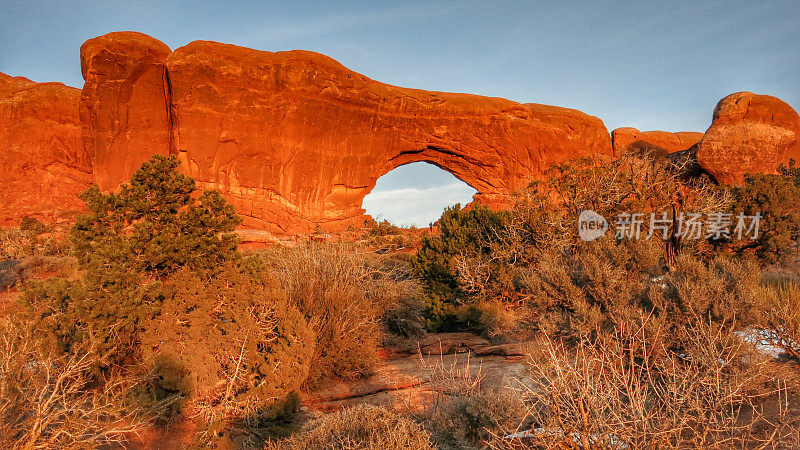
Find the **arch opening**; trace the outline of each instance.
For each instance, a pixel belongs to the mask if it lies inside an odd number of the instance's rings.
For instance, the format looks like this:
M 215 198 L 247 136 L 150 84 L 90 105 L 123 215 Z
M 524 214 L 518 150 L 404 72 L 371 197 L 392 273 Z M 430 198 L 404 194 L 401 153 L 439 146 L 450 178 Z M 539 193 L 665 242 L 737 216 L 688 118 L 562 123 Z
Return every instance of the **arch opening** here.
M 459 202 L 462 207 L 471 202 L 478 191 L 451 173 L 430 162 L 419 161 L 399 166 L 379 178 L 374 188 L 363 199 L 362 208 L 377 221 L 387 220 L 392 224 L 403 227 L 425 227 L 439 219 L 444 209 Z

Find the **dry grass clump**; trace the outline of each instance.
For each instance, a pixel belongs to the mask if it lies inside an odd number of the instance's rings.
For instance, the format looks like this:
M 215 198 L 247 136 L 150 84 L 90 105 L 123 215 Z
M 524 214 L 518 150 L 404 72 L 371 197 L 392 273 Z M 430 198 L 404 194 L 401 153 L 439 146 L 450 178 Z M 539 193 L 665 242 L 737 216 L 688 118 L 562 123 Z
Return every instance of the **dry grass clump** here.
M 295 306 L 307 317 L 316 337 L 316 344 L 308 384 L 315 384 L 330 376 L 349 379 L 367 374 L 376 360 L 377 348 L 382 339 L 381 317 L 387 309 L 394 307 L 416 290 L 416 283 L 396 267 L 382 265 L 383 260 L 373 255 L 359 252 L 355 247 L 342 244 L 311 244 L 290 248 L 277 248 L 264 254 L 268 272 L 278 279 L 291 304 Z
M 544 337 L 528 358 L 533 382 L 523 384 L 528 419 L 532 423 L 527 431 L 516 435 L 515 439 L 497 439 L 494 446 L 513 448 L 732 448 L 748 446 L 795 447 L 798 443 L 796 411 L 789 410 L 798 395 L 796 375 L 758 352 L 742 339 L 701 317 L 696 317 L 694 324 L 683 330 L 675 330 L 686 345 L 683 353 L 666 352 L 659 344 L 668 340 L 647 331 L 646 320 L 619 328 L 594 340 L 582 339 L 576 346 Z
M 17 260 L 10 260 L 0 261 L 0 291 L 11 287 L 17 285 L 23 284 L 32 280 L 55 276 L 73 279 L 77 277 L 78 273 L 77 262 L 74 258 L 63 256 L 27 256 Z
M 467 394 L 460 394 L 449 396 L 434 409 L 430 410 L 424 423 L 432 435 L 438 449 L 457 449 L 485 448 L 496 440 L 498 436 L 503 436 L 516 432 L 526 413 L 524 399 L 516 392 L 509 390 L 488 390 Z
M 38 276 L 59 276 L 73 278 L 77 275 L 77 261 L 68 255 L 70 250 L 68 241 L 56 231 L 35 219 L 26 217 L 20 226 L 4 228 L 0 228 L 0 291 L 18 285 Z
M 305 424 L 302 430 L 289 438 L 268 444 L 266 448 L 272 450 L 315 449 L 337 449 L 368 450 L 379 449 L 394 450 L 407 449 L 422 450 L 435 448 L 430 439 L 430 435 L 425 429 L 410 418 L 393 412 L 383 407 L 362 404 L 328 415 Z
M 492 441 L 496 435 L 504 435 L 518 430 L 525 415 L 525 406 L 522 397 L 513 389 L 485 389 L 483 385 L 484 377 L 482 361 L 473 359 L 468 352 L 466 357 L 452 356 L 452 361 L 446 362 L 443 354 L 427 358 L 419 353 L 420 363 L 425 385 L 432 395 L 426 400 L 421 416 L 422 423 L 431 434 L 437 448 L 448 449 L 482 448 Z

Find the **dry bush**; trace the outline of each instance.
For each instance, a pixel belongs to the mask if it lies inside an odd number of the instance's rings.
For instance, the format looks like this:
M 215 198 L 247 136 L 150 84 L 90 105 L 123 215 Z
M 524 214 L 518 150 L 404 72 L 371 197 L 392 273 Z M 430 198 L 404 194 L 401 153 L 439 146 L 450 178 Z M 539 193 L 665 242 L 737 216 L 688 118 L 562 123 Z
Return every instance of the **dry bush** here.
M 449 449 L 482 448 L 492 441 L 494 435 L 503 435 L 517 431 L 526 412 L 522 396 L 511 390 L 489 390 L 481 388 L 484 376 L 480 362 L 477 368 L 472 368 L 469 353 L 462 362 L 455 354 L 451 363 L 445 363 L 443 355 L 426 359 L 420 354 L 421 367 L 426 385 L 433 393 L 423 412 L 425 428 L 430 431 L 437 448 Z
M 63 256 L 27 256 L 20 259 L 0 261 L 0 290 L 6 289 L 15 285 L 23 284 L 32 280 L 55 276 L 73 279 L 78 276 L 77 262 L 74 258 Z
M 382 407 L 361 404 L 351 408 L 327 415 L 306 424 L 300 432 L 284 440 L 269 443 L 266 448 L 272 450 L 315 449 L 340 449 L 365 450 L 382 449 L 391 450 L 410 449 L 419 450 L 436 448 L 431 443 L 429 433 L 409 417 L 397 414 Z
M 525 292 L 521 279 L 528 268 L 538 265 L 542 258 L 554 258 L 546 253 L 581 253 L 587 245 L 579 239 L 576 225 L 580 213 L 585 210 L 595 211 L 613 223 L 620 213 L 666 213 L 675 228 L 676 216 L 683 211 L 699 212 L 726 211 L 730 202 L 730 192 L 713 186 L 706 178 L 684 180 L 679 172 L 667 162 L 626 156 L 611 162 L 588 160 L 559 165 L 549 171 L 549 181 L 535 183 L 515 195 L 511 211 L 494 212 L 484 207 L 477 206 L 469 210 L 447 209 L 440 220 L 441 235 L 424 239 L 420 250 L 413 261 L 415 270 L 426 282 L 430 299 L 428 313 L 435 327 L 443 329 L 464 328 L 455 311 L 460 305 L 486 301 L 512 307 L 525 303 L 531 293 Z M 665 258 L 664 266 L 673 267 L 679 250 L 693 254 L 702 253 L 707 254 L 713 250 L 706 241 L 681 242 L 676 238 L 648 249 L 654 259 Z M 648 236 L 649 222 L 642 225 L 643 238 Z M 612 229 L 606 239 L 614 239 Z M 630 251 L 634 244 L 619 251 Z
M 729 190 L 718 187 L 705 176 L 688 179 L 682 177 L 682 167 L 661 159 L 638 158 L 632 155 L 624 155 L 615 161 L 580 160 L 555 166 L 549 170 L 550 179 L 547 183 L 538 182 L 517 193 L 509 222 L 502 232 L 486 243 L 493 245 L 494 253 L 507 259 L 512 258 L 524 265 L 536 259 L 539 251 L 556 246 L 574 245 L 579 243 L 576 224 L 582 210 L 591 210 L 605 217 L 612 228 L 619 213 L 666 213 L 670 219 L 684 211 L 703 213 L 725 211 L 731 203 L 732 196 Z M 688 245 L 694 250 L 705 247 L 704 242 L 676 242 L 677 246 Z M 647 237 L 649 222 L 642 225 L 643 235 Z
M 526 411 L 523 399 L 518 393 L 507 390 L 492 390 L 469 395 L 454 395 L 448 398 L 429 414 L 425 424 L 438 448 L 443 449 L 454 449 L 485 448 L 499 436 L 504 436 L 518 431 L 521 422 L 525 417 Z
M 99 376 L 95 373 L 96 358 L 90 346 L 75 347 L 69 355 L 54 351 L 43 344 L 32 324 L 6 321 L 0 324 L 0 448 L 87 448 L 107 444 L 122 444 L 148 427 L 153 419 L 167 404 L 152 404 L 146 409 L 138 407 L 131 394 L 148 379 L 122 374 Z
M 69 250 L 68 242 L 55 232 L 49 231 L 47 227 L 34 219 L 26 218 L 19 227 L 0 228 L 0 290 L 5 289 L 24 282 L 38 274 L 55 275 L 69 277 L 74 277 L 77 272 L 77 264 L 75 260 L 68 256 Z
M 342 244 L 310 244 L 291 248 L 277 248 L 265 254 L 267 271 L 278 279 L 290 302 L 298 308 L 308 319 L 316 335 L 316 343 L 309 383 L 313 385 L 330 376 L 348 379 L 360 376 L 369 372 L 376 359 L 376 352 L 382 338 L 380 319 L 384 312 L 400 302 L 401 298 L 413 294 L 417 285 L 396 267 L 383 267 L 378 256 L 358 252 L 356 248 Z
M 797 419 L 789 409 L 790 402 L 797 402 L 797 386 L 795 375 L 758 352 L 737 336 L 700 317 L 692 325 L 679 332 L 686 347 L 683 353 L 665 352 L 657 346 L 666 339 L 652 334 L 652 328 L 643 325 L 648 319 L 619 328 L 592 341 L 583 338 L 575 347 L 545 337 L 528 357 L 533 381 L 523 384 L 531 426 L 526 432 L 517 434 L 515 440 L 498 436 L 492 445 L 499 448 L 688 448 L 760 446 L 789 447 L 797 445 Z
M 374 221 L 369 225 L 364 234 L 362 244 L 374 249 L 374 251 L 379 253 L 394 252 L 401 249 L 408 248 L 413 248 L 419 244 L 421 233 L 414 227 L 404 228 L 391 224 L 387 219 L 379 222 Z
M 485 376 L 482 371 L 482 365 L 480 361 L 477 368 L 473 368 L 471 354 L 467 353 L 463 360 L 459 360 L 459 354 L 453 354 L 451 363 L 445 362 L 445 356 L 440 350 L 440 354 L 426 358 L 419 349 L 418 356 L 421 370 L 425 384 L 429 386 L 433 394 L 430 400 L 430 404 L 425 406 L 429 409 L 436 409 L 440 403 L 450 396 L 455 395 L 469 396 L 479 394 L 481 390 L 481 384 Z
M 520 290 L 528 295 L 525 302 L 527 326 L 530 331 L 540 331 L 557 338 L 577 338 L 605 330 L 609 331 L 644 314 L 653 316 L 652 323 L 668 329 L 686 327 L 696 316 L 711 317 L 715 322 L 735 330 L 742 330 L 757 323 L 760 271 L 753 263 L 735 261 L 721 256 L 705 261 L 687 253 L 676 258 L 674 270 L 668 271 L 663 255 L 663 244 L 653 240 L 618 241 L 602 238 L 596 241 L 581 244 L 574 249 L 555 249 L 541 253 L 541 257 L 532 265 L 519 271 Z
M 502 341 L 511 336 L 519 335 L 521 322 L 514 306 L 498 300 L 480 300 L 475 302 L 461 305 L 455 309 L 454 314 L 458 321 L 468 330 L 478 333 L 491 340 L 497 342 Z
M 27 223 L 22 226 L 5 228 L 0 228 L 0 260 L 9 259 L 19 259 L 30 256 L 67 256 L 69 252 L 69 246 L 65 239 L 61 238 L 58 233 L 48 232 L 45 226 L 40 223 L 37 225 L 32 225 Z
M 417 339 L 421 338 L 425 333 L 425 324 L 423 319 L 424 305 L 421 301 L 418 295 L 402 295 L 397 304 L 389 305 L 380 318 L 385 330 L 383 344 L 388 345 L 395 343 L 402 345 L 404 340 L 406 345 Z
M 782 350 L 796 362 L 800 362 L 800 285 L 793 282 L 786 282 L 781 284 L 764 286 L 760 292 L 761 307 L 763 308 L 763 323 L 761 329 L 760 337 L 770 344 Z

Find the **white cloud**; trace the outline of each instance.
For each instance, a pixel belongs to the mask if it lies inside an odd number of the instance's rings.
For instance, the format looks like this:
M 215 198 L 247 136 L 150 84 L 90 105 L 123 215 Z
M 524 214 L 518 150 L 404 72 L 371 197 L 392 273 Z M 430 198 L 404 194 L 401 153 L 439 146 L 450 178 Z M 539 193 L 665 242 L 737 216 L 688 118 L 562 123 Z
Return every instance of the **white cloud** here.
M 427 188 L 408 188 L 374 191 L 365 197 L 363 204 L 364 209 L 377 220 L 388 220 L 394 224 L 407 226 L 412 225 L 424 227 L 438 219 L 445 207 L 458 203 L 463 206 L 471 201 L 476 190 L 461 182 Z

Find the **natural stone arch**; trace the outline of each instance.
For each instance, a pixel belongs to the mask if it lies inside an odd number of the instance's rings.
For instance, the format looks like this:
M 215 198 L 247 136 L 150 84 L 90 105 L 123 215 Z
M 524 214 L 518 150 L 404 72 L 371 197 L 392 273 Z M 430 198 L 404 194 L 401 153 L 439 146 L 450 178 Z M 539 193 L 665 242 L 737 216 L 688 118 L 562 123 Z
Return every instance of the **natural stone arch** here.
M 378 178 L 401 166 L 421 162 L 429 163 L 451 174 L 463 182 L 477 190 L 479 194 L 492 193 L 498 190 L 507 191 L 508 188 L 500 177 L 496 166 L 476 160 L 470 157 L 471 150 L 460 154 L 449 150 L 433 146 L 428 146 L 422 150 L 402 151 L 393 157 L 389 159 L 390 168 L 378 176 Z
M 504 196 L 538 178 L 553 163 L 580 157 L 612 154 L 610 135 L 600 119 L 571 109 L 471 95 L 424 91 L 387 85 L 351 71 L 326 56 L 307 51 L 266 52 L 213 42 L 195 41 L 163 57 L 162 47 L 136 34 L 116 33 L 88 42 L 81 54 L 87 85 L 82 102 L 92 106 L 95 116 L 126 109 L 102 99 L 125 99 L 113 91 L 125 88 L 127 73 L 136 73 L 137 64 L 166 67 L 161 95 L 134 90 L 133 103 L 153 98 L 153 108 L 166 108 L 169 112 L 168 130 L 161 130 L 165 125 L 129 117 L 110 133 L 133 137 L 125 146 L 109 147 L 99 165 L 114 165 L 114 150 L 141 149 L 136 136 L 170 136 L 167 144 L 142 139 L 152 153 L 177 153 L 183 162 L 183 169 L 205 187 L 220 189 L 235 205 L 246 226 L 285 235 L 309 233 L 318 227 L 332 231 L 363 224 L 362 200 L 380 175 L 404 163 L 427 160 L 445 169 L 477 189 L 483 200 L 500 205 Z M 96 167 L 97 173 L 116 175 L 116 179 L 103 179 L 105 187 L 124 181 L 128 168 Z M 127 67 L 120 81 L 106 75 L 113 67 Z M 127 40 L 136 40 L 131 52 L 124 51 Z M 125 130 L 132 123 L 138 130 Z M 119 161 L 131 159 L 120 154 Z

